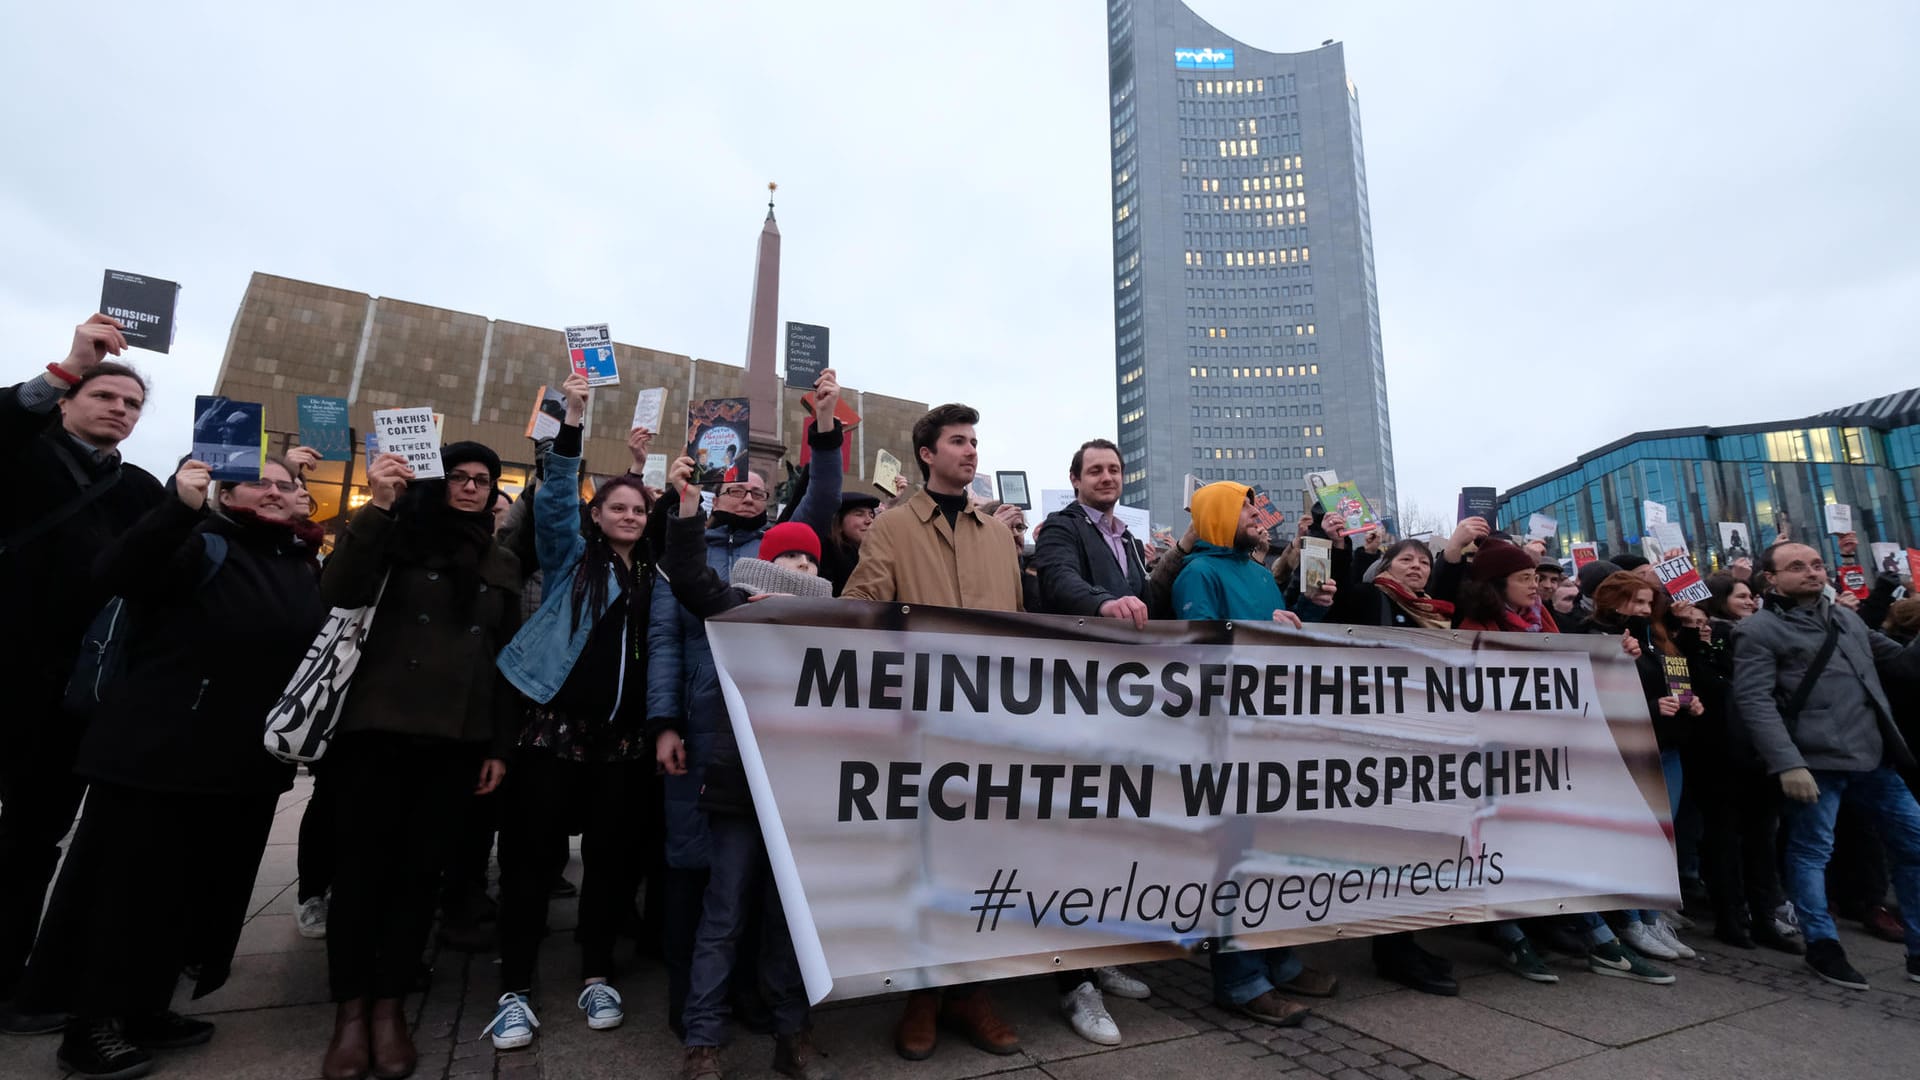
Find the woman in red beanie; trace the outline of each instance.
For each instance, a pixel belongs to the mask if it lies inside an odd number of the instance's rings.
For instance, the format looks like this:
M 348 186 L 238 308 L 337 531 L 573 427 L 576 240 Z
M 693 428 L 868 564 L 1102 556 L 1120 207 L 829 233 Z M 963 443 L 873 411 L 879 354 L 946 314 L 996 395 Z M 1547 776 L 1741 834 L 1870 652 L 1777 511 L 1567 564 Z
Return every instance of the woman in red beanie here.
M 1469 581 L 1463 586 L 1456 608 L 1459 629 L 1495 632 L 1559 633 L 1558 627 L 1539 595 L 1537 575 L 1538 559 L 1523 549 L 1507 541 L 1489 540 L 1481 543 L 1471 566 Z

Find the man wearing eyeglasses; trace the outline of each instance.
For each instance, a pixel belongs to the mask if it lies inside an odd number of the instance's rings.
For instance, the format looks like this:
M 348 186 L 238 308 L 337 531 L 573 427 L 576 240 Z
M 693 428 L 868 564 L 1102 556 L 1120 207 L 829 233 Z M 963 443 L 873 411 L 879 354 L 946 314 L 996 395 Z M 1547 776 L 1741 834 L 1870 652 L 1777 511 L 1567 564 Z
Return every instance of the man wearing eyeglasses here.
M 1909 679 L 1920 677 L 1920 641 L 1906 647 L 1867 626 L 1853 611 L 1826 598 L 1828 582 L 1819 551 L 1805 544 L 1778 541 L 1763 553 L 1762 564 L 1772 583 L 1763 609 L 1735 626 L 1733 691 L 1737 712 L 1759 757 L 1788 800 L 1781 824 L 1786 838 L 1783 884 L 1798 913 L 1806 941 L 1806 963 L 1824 982 L 1863 992 L 1871 985 L 1847 960 L 1828 906 L 1826 870 L 1833 851 L 1835 824 L 1843 801 L 1874 819 L 1887 850 L 1890 874 L 1901 906 L 1907 947 L 1906 978 L 1920 983 L 1920 807 L 1894 767 L 1913 767 L 1914 758 L 1899 729 L 1881 680 L 1883 673 Z
M 109 360 L 128 346 L 117 321 L 96 313 L 75 329 L 69 354 L 23 383 L 0 390 L 0 453 L 11 481 L 9 497 L 0 502 L 0 594 L 6 597 L 6 618 L 0 621 L 0 675 L 8 689 L 8 706 L 0 724 L 0 1004 L 10 999 L 36 935 L 46 891 L 86 786 L 72 775 L 83 719 L 62 714 L 59 703 L 85 627 L 106 600 L 88 583 L 94 554 L 165 498 L 160 481 L 136 466 L 122 462 L 118 449 L 140 418 L 148 388 L 136 371 Z M 28 1017 L 0 1007 L 0 1030 L 17 1035 L 59 1030 L 64 1016 Z
M 683 1035 L 681 1020 L 687 995 L 709 859 L 709 836 L 697 802 L 717 730 L 730 723 L 702 620 L 677 602 L 664 578 L 653 591 L 648 629 L 647 715 L 659 762 L 683 770 L 664 777 L 668 875 L 665 900 L 669 979 L 669 1025 Z M 736 479 L 719 485 L 705 531 L 708 565 L 727 582 L 737 559 L 758 557 L 760 542 L 770 524 L 770 487 L 751 456 Z M 820 531 L 829 527 L 841 500 L 843 431 L 833 413 L 841 395 L 834 370 L 826 369 L 815 384 L 815 425 L 810 437 L 813 477 L 792 519 Z M 663 517 L 677 516 L 670 492 L 654 512 Z

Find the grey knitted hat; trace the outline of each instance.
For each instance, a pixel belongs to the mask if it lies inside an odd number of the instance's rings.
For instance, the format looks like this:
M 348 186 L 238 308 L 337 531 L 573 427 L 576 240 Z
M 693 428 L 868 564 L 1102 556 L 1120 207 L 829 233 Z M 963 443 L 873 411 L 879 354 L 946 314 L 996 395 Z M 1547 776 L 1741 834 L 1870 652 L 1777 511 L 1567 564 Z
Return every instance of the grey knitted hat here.
M 752 594 L 766 594 L 789 595 L 805 598 L 832 598 L 832 583 L 827 579 L 813 575 L 802 574 L 767 561 L 755 558 L 738 559 L 732 566 L 730 577 L 731 584 Z

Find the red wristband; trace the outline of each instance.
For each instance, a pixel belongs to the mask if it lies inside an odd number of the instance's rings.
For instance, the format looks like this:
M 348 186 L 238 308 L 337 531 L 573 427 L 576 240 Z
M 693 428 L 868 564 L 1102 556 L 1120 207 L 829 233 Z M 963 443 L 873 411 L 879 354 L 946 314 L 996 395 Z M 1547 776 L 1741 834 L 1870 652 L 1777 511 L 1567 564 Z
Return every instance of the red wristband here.
M 46 370 L 70 386 L 78 385 L 82 381 L 81 377 L 69 372 L 56 362 L 51 362 L 46 365 Z

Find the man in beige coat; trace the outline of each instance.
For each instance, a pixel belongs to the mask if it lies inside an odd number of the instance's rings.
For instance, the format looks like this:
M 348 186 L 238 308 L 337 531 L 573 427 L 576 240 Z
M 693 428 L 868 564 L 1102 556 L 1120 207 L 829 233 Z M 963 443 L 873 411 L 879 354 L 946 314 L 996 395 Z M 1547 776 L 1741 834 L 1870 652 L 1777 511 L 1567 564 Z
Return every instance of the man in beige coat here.
M 976 410 L 958 403 L 935 408 L 915 423 L 913 446 L 926 488 L 875 521 L 862 545 L 860 561 L 842 594 L 843 598 L 997 611 L 1022 611 L 1021 570 L 1012 532 L 1001 520 L 969 507 L 968 491 L 977 467 Z M 996 1054 L 1014 1054 L 1021 1047 L 1016 1032 L 996 1015 L 984 985 L 948 988 L 943 1005 L 939 991 L 925 990 L 911 993 L 896 1032 L 896 1049 L 903 1058 L 922 1061 L 934 1052 L 941 1019 L 964 1034 L 978 1048 Z

